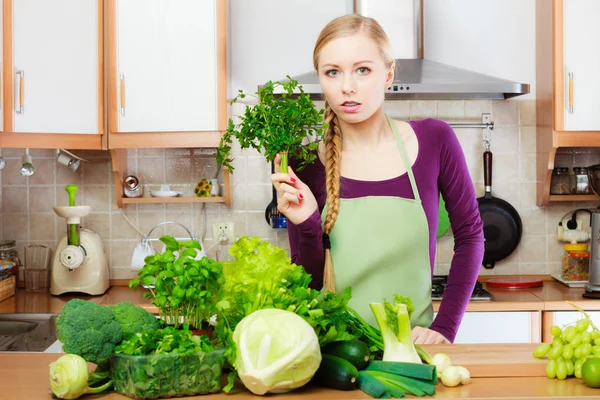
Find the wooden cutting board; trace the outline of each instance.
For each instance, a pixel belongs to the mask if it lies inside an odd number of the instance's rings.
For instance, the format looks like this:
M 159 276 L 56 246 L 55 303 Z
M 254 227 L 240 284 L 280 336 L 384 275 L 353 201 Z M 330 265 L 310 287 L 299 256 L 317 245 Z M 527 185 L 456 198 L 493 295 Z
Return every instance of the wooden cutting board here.
M 470 372 L 471 377 L 537 377 L 546 376 L 547 359 L 537 359 L 532 356 L 532 352 L 538 344 L 459 344 L 437 345 L 422 345 L 432 356 L 438 353 L 445 353 L 450 357 L 452 364 L 466 367 Z

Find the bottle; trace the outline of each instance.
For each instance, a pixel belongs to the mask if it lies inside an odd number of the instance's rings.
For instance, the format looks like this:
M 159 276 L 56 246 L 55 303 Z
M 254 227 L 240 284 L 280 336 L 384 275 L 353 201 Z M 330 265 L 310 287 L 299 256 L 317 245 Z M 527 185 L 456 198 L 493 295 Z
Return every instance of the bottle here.
M 574 244 L 568 243 L 564 245 L 564 252 L 562 256 L 562 264 L 561 275 L 564 280 L 569 281 L 585 281 L 589 279 L 589 273 L 590 253 L 587 244 L 583 243 L 576 243 Z
M 570 186 L 570 181 L 568 173 L 569 169 L 566 167 L 555 167 L 553 171 L 551 179 L 550 192 L 551 195 L 567 195 L 571 193 Z
M 590 194 L 591 190 L 589 185 L 588 172 L 586 167 L 573 167 L 574 177 L 574 183 L 572 186 L 572 194 Z

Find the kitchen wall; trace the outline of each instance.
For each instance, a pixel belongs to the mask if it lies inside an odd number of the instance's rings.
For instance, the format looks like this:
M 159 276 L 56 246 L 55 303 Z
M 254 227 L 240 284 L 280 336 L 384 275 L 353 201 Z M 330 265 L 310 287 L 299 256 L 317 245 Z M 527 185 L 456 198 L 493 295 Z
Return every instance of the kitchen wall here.
M 481 274 L 541 274 L 558 272 L 561 247 L 554 237 L 559 216 L 576 207 L 596 204 L 563 204 L 542 208 L 535 206 L 535 28 L 535 0 L 457 1 L 425 0 L 425 53 L 428 58 L 481 72 L 532 84 L 532 94 L 508 101 L 409 101 L 387 102 L 386 111 L 393 117 L 403 119 L 438 118 L 451 122 L 479 121 L 482 113 L 491 113 L 495 124 L 491 146 L 494 156 L 494 195 L 508 201 L 516 207 L 523 220 L 523 238 L 516 252 L 491 270 L 481 270 Z M 264 219 L 264 210 L 271 198 L 270 167 L 259 153 L 234 149 L 236 172 L 232 175 L 233 205 L 231 209 L 218 204 L 129 205 L 122 212 L 116 205 L 110 163 L 84 163 L 75 174 L 56 163 L 54 150 L 31 150 L 36 172 L 29 180 L 19 175 L 21 149 L 2 149 L 1 153 L 7 160 L 7 167 L 0 172 L 1 192 L 0 238 L 17 240 L 21 258 L 27 244 L 45 244 L 54 248 L 58 240 L 66 231 L 64 219 L 55 216 L 51 207 L 68 203 L 64 185 L 71 183 L 79 184 L 78 203 L 91 205 L 94 211 L 82 221 L 84 225 L 102 236 L 111 265 L 111 278 L 125 279 L 135 275 L 129 268 L 132 253 L 141 236 L 125 217 L 144 234 L 162 221 L 178 221 L 189 227 L 195 235 L 204 238 L 205 249 L 212 246 L 212 222 L 233 221 L 236 225 L 236 236 L 257 235 L 271 240 L 281 247 L 288 248 L 286 231 L 270 229 Z M 273 18 L 280 26 L 278 35 L 259 29 L 255 16 L 264 14 L 260 7 L 273 6 L 273 0 L 255 0 L 250 7 L 244 0 L 231 0 L 230 48 L 230 92 L 235 94 L 240 87 L 250 91 L 266 79 L 277 79 L 288 73 L 293 74 L 308 71 L 311 66 L 311 46 L 320 28 L 330 19 L 330 15 L 317 15 L 311 19 L 303 19 L 303 30 L 285 29 L 285 17 L 290 9 L 282 10 L 282 18 Z M 217 172 L 214 158 L 186 149 L 137 149 L 128 152 L 129 172 L 156 189 L 162 182 L 190 194 L 196 181 L 205 177 L 213 177 Z M 462 145 L 478 196 L 483 193 L 482 154 L 482 131 L 477 129 L 455 129 Z M 274 47 L 256 37 L 260 33 L 276 41 L 288 34 L 303 52 L 295 56 L 305 64 L 285 66 L 289 60 Z M 454 242 L 450 233 L 437 243 L 436 273 L 448 273 Z M 108 152 L 76 151 L 77 155 L 96 162 L 109 156 Z M 209 250 L 210 257 L 227 258 L 226 246 L 218 245 Z M 164 233 L 182 236 L 183 231 L 170 229 L 155 231 L 154 238 Z M 234 116 L 243 111 L 243 105 L 235 105 L 230 112 Z M 506 19 L 510 19 L 512 27 L 506 30 Z

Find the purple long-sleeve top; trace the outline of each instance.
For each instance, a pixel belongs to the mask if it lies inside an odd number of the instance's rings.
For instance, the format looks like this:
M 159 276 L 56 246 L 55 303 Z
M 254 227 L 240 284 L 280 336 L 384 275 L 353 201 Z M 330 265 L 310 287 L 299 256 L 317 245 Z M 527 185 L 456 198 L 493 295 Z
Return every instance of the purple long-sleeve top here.
M 440 333 L 450 341 L 454 341 L 475 284 L 484 254 L 483 226 L 473 185 L 461 146 L 452 128 L 445 122 L 434 119 L 407 121 L 415 131 L 418 142 L 418 153 L 412 168 L 427 219 L 429 230 L 429 253 L 432 276 L 435 260 L 439 202 L 438 193 L 442 194 L 448 213 L 454 238 L 454 253 L 443 298 L 437 315 L 429 328 Z M 312 276 L 311 287 L 320 289 L 323 284 L 324 256 L 321 213 L 326 202 L 325 167 L 317 156 L 316 161 L 299 172 L 294 169 L 297 175 L 311 190 L 317 199 L 318 209 L 305 221 L 297 225 L 288 222 L 288 231 L 292 261 L 304 267 Z M 396 196 L 414 199 L 408 175 L 404 175 L 382 181 L 362 181 L 341 177 L 340 188 L 340 198 L 355 198 L 367 196 Z M 297 164 L 290 159 L 290 165 L 293 169 Z

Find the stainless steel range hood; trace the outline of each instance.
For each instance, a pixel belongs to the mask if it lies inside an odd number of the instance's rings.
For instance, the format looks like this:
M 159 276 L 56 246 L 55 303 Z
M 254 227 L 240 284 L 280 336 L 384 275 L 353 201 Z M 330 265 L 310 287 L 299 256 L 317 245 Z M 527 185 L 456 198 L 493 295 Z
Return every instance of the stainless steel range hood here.
M 428 100 L 480 99 L 487 99 L 502 100 L 529 93 L 530 85 L 494 77 L 436 62 L 420 58 L 396 58 L 395 78 L 391 86 L 386 89 L 386 99 L 397 100 L 423 99 Z M 412 10 L 412 29 L 414 41 L 413 47 L 415 56 L 422 54 L 421 12 L 422 8 L 421 0 L 404 0 Z M 310 94 L 312 99 L 322 99 L 322 92 L 315 71 L 292 77 L 297 80 L 306 93 Z M 366 1 L 355 0 L 355 12 L 364 15 L 368 15 Z

